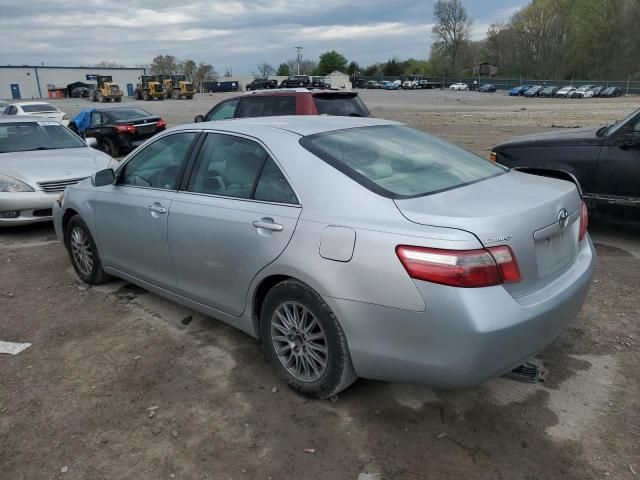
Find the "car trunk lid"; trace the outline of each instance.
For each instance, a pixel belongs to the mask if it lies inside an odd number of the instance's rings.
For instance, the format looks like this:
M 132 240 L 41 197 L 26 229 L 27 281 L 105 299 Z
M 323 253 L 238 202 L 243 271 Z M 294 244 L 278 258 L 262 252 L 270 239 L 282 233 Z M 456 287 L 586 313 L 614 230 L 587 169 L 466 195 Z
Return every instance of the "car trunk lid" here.
M 158 126 L 158 121 L 161 121 L 160 117 L 143 117 L 141 118 L 137 118 L 118 121 L 114 124 L 119 125 L 131 125 L 135 127 L 135 133 L 133 133 L 134 140 L 139 140 L 149 138 L 162 128 Z
M 505 174 L 462 187 L 435 194 L 408 199 L 395 200 L 396 205 L 404 216 L 412 222 L 425 225 L 462 229 L 474 234 L 485 247 L 508 245 L 515 254 L 522 278 L 520 282 L 503 286 L 515 298 L 537 291 L 559 276 L 573 264 L 578 252 L 580 201 L 576 186 L 569 182 L 530 175 L 514 171 Z M 562 229 L 559 223 L 560 211 L 567 213 L 566 224 Z

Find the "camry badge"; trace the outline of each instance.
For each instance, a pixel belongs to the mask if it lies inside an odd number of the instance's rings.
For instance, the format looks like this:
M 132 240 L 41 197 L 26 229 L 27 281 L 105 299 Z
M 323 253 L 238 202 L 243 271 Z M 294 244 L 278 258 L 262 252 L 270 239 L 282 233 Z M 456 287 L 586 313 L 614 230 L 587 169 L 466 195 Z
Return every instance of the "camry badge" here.
M 492 237 L 488 238 L 485 242 L 485 244 L 502 242 L 506 242 L 510 240 L 511 240 L 512 236 L 511 234 L 505 234 L 500 236 Z
M 560 228 L 561 229 L 565 229 L 568 223 L 569 214 L 567 210 L 563 208 L 559 211 L 558 218 L 558 224 Z

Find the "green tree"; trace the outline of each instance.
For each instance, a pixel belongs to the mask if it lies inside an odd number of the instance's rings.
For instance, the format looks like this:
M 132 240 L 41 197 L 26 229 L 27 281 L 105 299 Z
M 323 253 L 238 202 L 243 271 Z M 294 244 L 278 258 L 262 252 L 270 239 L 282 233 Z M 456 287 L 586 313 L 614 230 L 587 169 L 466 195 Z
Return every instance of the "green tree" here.
M 276 74 L 278 76 L 290 76 L 290 71 L 289 67 L 287 63 L 281 63 L 278 68 Z
M 176 57 L 169 55 L 157 55 L 153 60 L 150 65 L 150 72 L 152 75 L 167 74 L 169 75 L 178 73 L 178 63 Z
M 351 61 L 348 66 L 347 69 L 347 73 L 351 76 L 355 75 L 357 74 L 359 70 L 359 66 L 355 61 Z
M 345 72 L 347 69 L 347 59 L 342 55 L 335 50 L 331 50 L 320 55 L 319 60 L 318 66 L 316 72 L 319 75 L 326 75 L 334 71 L 338 71 Z
M 466 10 L 460 0 L 438 0 L 434 6 L 434 15 L 436 22 L 432 29 L 432 35 L 434 42 L 439 44 L 441 51 L 445 53 L 449 63 L 450 72 L 455 72 L 457 66 L 456 62 L 459 50 L 463 42 L 468 40 L 471 23 Z

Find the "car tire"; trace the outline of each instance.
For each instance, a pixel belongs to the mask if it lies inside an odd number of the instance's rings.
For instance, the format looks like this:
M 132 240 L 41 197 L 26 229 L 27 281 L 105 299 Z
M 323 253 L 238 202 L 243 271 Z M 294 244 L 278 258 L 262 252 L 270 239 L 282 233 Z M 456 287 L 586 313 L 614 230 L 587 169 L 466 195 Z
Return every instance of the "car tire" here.
M 96 245 L 87 226 L 80 216 L 73 216 L 67 225 L 66 240 L 69 255 L 72 265 L 78 276 L 83 282 L 93 285 L 101 284 L 108 279 L 108 275 L 104 272 Z
M 115 142 L 109 138 L 103 138 L 100 143 L 99 148 L 102 152 L 110 156 L 115 158 L 119 153 L 119 149 Z
M 117 97 L 113 100 L 117 103 L 120 103 L 122 99 L 122 97 Z
M 346 337 L 335 315 L 319 294 L 297 280 L 287 280 L 276 285 L 266 295 L 260 313 L 260 334 L 265 352 L 280 379 L 295 390 L 305 395 L 320 398 L 328 398 L 342 391 L 354 382 L 357 377 L 352 364 Z

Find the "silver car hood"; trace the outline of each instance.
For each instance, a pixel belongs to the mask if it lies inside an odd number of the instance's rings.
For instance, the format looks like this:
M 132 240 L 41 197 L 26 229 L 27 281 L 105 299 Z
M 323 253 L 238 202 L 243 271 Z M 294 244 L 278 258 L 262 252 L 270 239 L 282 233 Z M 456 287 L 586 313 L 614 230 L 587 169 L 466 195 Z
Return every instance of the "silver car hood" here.
M 509 245 L 515 253 L 523 277 L 521 282 L 505 286 L 515 296 L 520 296 L 537 290 L 556 277 L 572 264 L 577 253 L 580 199 L 576 186 L 569 182 L 511 171 L 505 174 L 465 186 L 431 195 L 409 199 L 395 200 L 397 207 L 408 220 L 419 224 L 460 229 L 473 233 L 484 246 Z M 550 226 L 558 224 L 559 213 L 564 207 L 570 215 L 569 224 L 563 232 L 557 232 Z M 557 235 L 547 242 L 547 237 Z
M 37 182 L 82 178 L 87 177 L 96 171 L 107 167 L 112 158 L 95 149 L 88 147 L 84 148 L 75 148 L 4 153 L 0 153 L 0 173 L 17 179 L 29 185 L 38 190 Z

